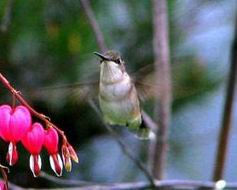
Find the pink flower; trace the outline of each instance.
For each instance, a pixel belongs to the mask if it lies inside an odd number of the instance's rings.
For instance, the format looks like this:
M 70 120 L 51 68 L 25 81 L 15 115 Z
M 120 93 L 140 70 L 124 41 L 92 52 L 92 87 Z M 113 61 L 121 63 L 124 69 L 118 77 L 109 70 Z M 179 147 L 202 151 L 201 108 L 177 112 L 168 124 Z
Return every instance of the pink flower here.
M 44 146 L 47 150 L 50 155 L 50 157 L 49 158 L 51 167 L 58 177 L 62 175 L 62 169 L 63 167 L 61 158 L 59 154 L 58 153 L 58 143 L 59 139 L 58 138 L 58 134 L 56 130 L 54 128 L 50 127 L 45 131 Z
M 22 138 L 26 133 L 30 127 L 31 125 L 31 116 L 29 111 L 26 107 L 22 106 L 16 106 L 18 107 L 12 109 L 9 105 L 3 105 L 1 106 L 0 107 L 0 135 L 5 141 L 10 142 L 9 145 L 7 156 L 7 161 L 8 161 L 10 165 L 12 165 L 16 163 L 18 159 L 18 155 L 17 150 L 16 143 L 22 139 Z
M 5 183 L 3 183 L 5 182 L 1 180 L 0 183 L 0 190 L 7 190 L 7 187 Z
M 27 150 L 31 153 L 30 160 L 30 167 L 32 172 L 34 176 L 35 177 L 39 176 L 42 164 L 40 155 L 39 155 L 43 145 L 44 141 L 44 130 L 43 126 L 39 123 L 34 123 L 24 137 L 23 136 L 22 143 Z

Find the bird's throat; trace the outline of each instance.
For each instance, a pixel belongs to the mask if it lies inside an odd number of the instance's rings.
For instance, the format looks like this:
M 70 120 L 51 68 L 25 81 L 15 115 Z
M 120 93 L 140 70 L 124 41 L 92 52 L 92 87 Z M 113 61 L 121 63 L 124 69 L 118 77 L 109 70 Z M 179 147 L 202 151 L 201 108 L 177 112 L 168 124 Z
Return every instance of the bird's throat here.
M 121 69 L 116 65 L 114 64 L 116 63 L 110 62 L 102 62 L 101 67 L 100 76 L 100 80 L 101 82 L 110 84 L 111 83 L 115 83 L 120 81 L 124 79 L 124 75 L 127 73 L 121 71 Z

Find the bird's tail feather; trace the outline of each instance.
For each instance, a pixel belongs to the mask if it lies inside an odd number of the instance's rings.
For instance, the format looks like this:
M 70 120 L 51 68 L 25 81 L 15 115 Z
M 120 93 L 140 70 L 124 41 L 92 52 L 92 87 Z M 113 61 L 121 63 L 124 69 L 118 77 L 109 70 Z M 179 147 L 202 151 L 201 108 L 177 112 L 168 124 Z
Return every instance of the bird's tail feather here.
M 150 139 L 153 132 L 146 126 L 143 120 L 143 118 L 141 124 L 137 130 L 136 135 L 139 139 L 144 140 L 148 140 Z
M 141 117 L 139 122 L 131 122 L 128 126 L 128 128 L 133 134 L 134 132 L 135 136 L 141 140 L 149 140 L 151 137 L 153 133 L 145 124 L 142 118 Z

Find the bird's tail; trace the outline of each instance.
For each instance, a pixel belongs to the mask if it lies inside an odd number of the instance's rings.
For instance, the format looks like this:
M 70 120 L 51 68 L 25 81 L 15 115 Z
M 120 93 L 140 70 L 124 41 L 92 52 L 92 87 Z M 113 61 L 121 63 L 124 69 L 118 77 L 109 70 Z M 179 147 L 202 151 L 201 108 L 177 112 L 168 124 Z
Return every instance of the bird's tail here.
M 143 118 L 141 124 L 139 127 L 136 133 L 136 135 L 139 139 L 144 140 L 148 140 L 152 137 L 153 133 L 145 124 Z
M 137 124 L 135 126 L 134 123 L 130 123 L 130 125 L 128 125 L 129 130 L 135 134 L 137 138 L 139 138 L 141 140 L 148 140 L 152 137 L 154 133 L 146 126 L 142 118 L 141 117 L 139 124 L 135 123 Z

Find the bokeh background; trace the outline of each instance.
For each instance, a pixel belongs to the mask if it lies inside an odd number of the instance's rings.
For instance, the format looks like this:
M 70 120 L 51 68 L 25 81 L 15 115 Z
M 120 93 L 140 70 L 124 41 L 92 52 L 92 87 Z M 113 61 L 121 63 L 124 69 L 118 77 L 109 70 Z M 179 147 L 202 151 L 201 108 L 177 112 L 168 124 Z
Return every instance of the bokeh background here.
M 71 174 L 64 172 L 62 178 L 98 182 L 125 182 L 145 179 L 143 175 L 136 167 L 121 151 L 115 140 L 111 137 L 94 111 L 84 99 L 76 100 L 70 97 L 70 90 L 66 93 L 67 89 L 49 90 L 38 90 L 43 87 L 57 86 L 79 82 L 84 83 L 98 79 L 98 73 L 99 69 L 98 60 L 92 53 L 99 50 L 94 35 L 85 15 L 79 1 L 67 0 L 49 1 L 45 0 L 31 1 L 16 0 L 13 5 L 11 23 L 8 31 L 0 33 L 0 70 L 18 90 L 20 90 L 34 108 L 48 116 L 60 127 L 64 130 L 70 141 L 76 148 L 80 158 L 80 165 L 74 164 Z M 168 1 L 173 93 L 172 118 L 170 126 L 169 140 L 170 144 L 166 179 L 187 179 L 210 180 L 213 172 L 217 141 L 222 115 L 228 70 L 230 61 L 230 49 L 233 37 L 234 26 L 237 1 L 233 0 L 224 1 L 218 0 L 170 0 Z M 152 5 L 150 0 L 109 0 L 91 0 L 91 4 L 106 41 L 108 48 L 120 51 L 126 63 L 127 68 L 130 73 L 134 73 L 148 64 L 153 64 L 152 31 Z M 30 171 L 28 161 L 29 155 L 20 144 L 20 159 L 16 166 L 12 167 L 9 176 L 11 182 L 24 187 L 46 187 L 58 185 L 41 178 L 34 179 Z M 226 180 L 232 182 L 237 181 L 237 99 L 235 98 L 233 119 L 225 175 Z M 142 161 L 147 162 L 148 147 L 149 141 L 139 141 L 124 129 L 118 130 L 125 142 Z M 0 84 L 0 104 L 11 103 L 11 94 Z M 43 151 L 43 170 L 53 175 L 45 151 Z M 5 156 L 7 149 L 7 144 L 1 141 L 0 152 L 0 161 L 5 164 Z M 7 0 L 0 0 L 0 18 L 3 18 Z M 152 117 L 152 100 L 144 103 L 144 108 Z

